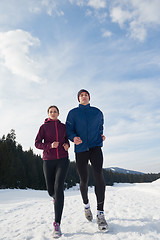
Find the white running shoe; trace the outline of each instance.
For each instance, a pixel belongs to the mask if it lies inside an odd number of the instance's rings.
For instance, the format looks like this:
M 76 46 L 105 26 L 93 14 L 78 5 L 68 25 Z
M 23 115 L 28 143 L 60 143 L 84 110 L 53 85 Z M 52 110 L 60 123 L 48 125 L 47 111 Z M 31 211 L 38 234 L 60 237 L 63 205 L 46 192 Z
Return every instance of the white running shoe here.
M 88 221 L 92 221 L 93 219 L 93 217 L 90 207 L 86 208 L 84 208 L 85 214 L 85 216 Z
M 103 211 L 102 213 L 97 215 L 97 219 L 98 229 L 101 231 L 108 232 L 109 228 L 108 230 L 108 225 L 105 219 Z
M 62 234 L 61 231 L 59 223 L 54 222 L 53 225 L 54 229 L 53 234 L 53 238 L 57 238 L 61 237 Z

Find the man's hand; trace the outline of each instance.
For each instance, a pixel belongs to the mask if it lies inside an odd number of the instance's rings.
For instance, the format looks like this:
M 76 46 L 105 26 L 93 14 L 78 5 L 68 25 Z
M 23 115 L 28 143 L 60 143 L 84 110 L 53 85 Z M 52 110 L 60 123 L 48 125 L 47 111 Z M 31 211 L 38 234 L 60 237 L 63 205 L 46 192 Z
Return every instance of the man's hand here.
M 69 144 L 65 143 L 64 142 L 63 146 L 66 152 L 67 150 L 68 152 L 69 146 Z
M 103 135 L 101 135 L 101 136 L 103 140 L 104 142 L 106 138 L 104 135 Z
M 59 146 L 59 142 L 54 142 L 51 144 L 51 148 L 57 148 Z
M 76 145 L 78 145 L 82 143 L 82 141 L 80 137 L 74 137 L 73 140 Z

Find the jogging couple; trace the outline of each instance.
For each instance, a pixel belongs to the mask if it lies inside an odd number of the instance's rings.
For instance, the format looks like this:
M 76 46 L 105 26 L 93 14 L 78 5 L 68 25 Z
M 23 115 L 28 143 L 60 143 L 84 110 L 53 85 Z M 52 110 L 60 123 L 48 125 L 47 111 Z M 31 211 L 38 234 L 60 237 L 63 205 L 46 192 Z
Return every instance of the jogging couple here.
M 104 231 L 108 231 L 108 226 L 104 216 L 105 183 L 104 181 L 102 168 L 103 164 L 103 156 L 101 148 L 105 139 L 103 132 L 103 113 L 97 108 L 90 106 L 90 95 L 88 91 L 82 88 L 78 93 L 79 106 L 69 111 L 66 121 L 66 124 L 61 123 L 59 119 L 59 109 L 55 105 L 48 107 L 48 117 L 40 128 L 35 140 L 35 147 L 43 150 L 43 169 L 47 188 L 49 195 L 53 198 L 54 214 L 54 220 L 53 225 L 54 229 L 52 237 L 57 238 L 61 236 L 61 231 L 60 226 L 64 202 L 64 183 L 67 173 L 69 165 L 68 150 L 70 146 L 68 139 L 75 143 L 75 150 L 76 164 L 80 180 L 80 190 L 84 206 L 84 210 L 85 216 L 88 221 L 92 221 L 93 218 L 88 197 L 88 164 L 90 160 L 93 169 L 95 182 L 95 191 L 97 202 L 97 222 L 99 230 Z

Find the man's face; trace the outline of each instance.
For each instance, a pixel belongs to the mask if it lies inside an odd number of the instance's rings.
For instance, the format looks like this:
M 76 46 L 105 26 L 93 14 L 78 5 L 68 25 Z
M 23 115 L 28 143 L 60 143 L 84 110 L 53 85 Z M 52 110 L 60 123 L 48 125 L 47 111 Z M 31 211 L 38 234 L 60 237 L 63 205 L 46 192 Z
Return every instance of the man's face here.
M 86 92 L 82 92 L 79 96 L 79 100 L 80 104 L 85 105 L 89 104 L 89 96 Z

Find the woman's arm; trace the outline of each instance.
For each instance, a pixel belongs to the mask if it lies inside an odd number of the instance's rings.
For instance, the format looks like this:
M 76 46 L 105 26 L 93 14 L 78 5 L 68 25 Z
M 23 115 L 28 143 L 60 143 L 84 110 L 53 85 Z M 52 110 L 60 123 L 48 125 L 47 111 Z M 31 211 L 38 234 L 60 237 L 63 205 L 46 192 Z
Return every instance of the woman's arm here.
M 35 147 L 42 150 L 49 150 L 51 148 L 51 144 L 53 143 L 48 142 L 50 143 L 44 143 L 43 141 L 45 136 L 44 135 L 44 131 L 43 126 L 41 126 L 35 140 Z
M 65 132 L 65 144 L 64 142 L 63 146 L 66 152 L 67 150 L 68 152 L 68 150 L 70 146 L 70 145 L 67 135 L 66 130 Z

